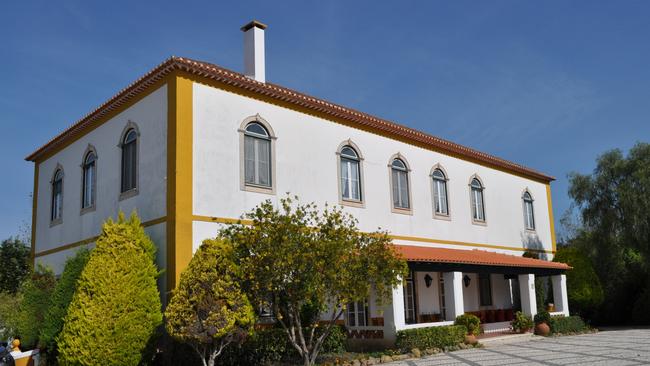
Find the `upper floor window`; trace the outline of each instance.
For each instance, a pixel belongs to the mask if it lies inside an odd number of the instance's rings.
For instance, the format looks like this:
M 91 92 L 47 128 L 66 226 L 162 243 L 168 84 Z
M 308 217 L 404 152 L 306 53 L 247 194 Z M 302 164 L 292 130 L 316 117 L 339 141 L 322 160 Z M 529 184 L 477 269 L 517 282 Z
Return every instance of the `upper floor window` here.
M 484 191 L 484 188 L 480 181 L 476 178 L 473 178 L 470 185 L 471 191 L 471 200 L 473 220 L 480 222 L 485 222 L 484 199 L 483 195 Z
M 444 173 L 441 169 L 437 168 L 432 172 L 433 188 L 434 212 L 438 215 L 445 215 L 445 216 L 449 214 L 448 208 L 447 189 L 447 181 L 446 177 Z
M 340 182 L 341 196 L 343 200 L 362 201 L 360 165 L 360 159 L 355 149 L 350 146 L 344 146 L 340 151 Z
M 399 158 L 395 158 L 391 164 L 392 193 L 393 207 L 397 209 L 410 209 L 410 197 L 408 175 L 408 169 L 403 160 Z
M 265 127 L 261 124 L 257 122 L 251 122 L 246 127 L 244 133 L 244 176 L 246 185 L 252 185 L 270 188 L 272 184 L 271 145 L 271 136 Z
M 121 146 L 122 150 L 121 186 L 121 191 L 122 193 L 133 190 L 137 188 L 137 143 L 138 133 L 134 128 L 130 128 L 124 135 Z
M 93 207 L 95 203 L 95 199 L 96 171 L 96 156 L 94 151 L 89 151 L 86 155 L 83 163 L 82 170 L 82 209 L 87 208 Z
M 62 207 L 63 203 L 62 199 L 63 193 L 63 170 L 58 168 L 54 175 L 52 182 L 52 191 L 51 214 L 51 221 L 59 221 L 62 217 Z
M 532 197 L 528 191 L 526 191 L 523 196 L 524 216 L 525 228 L 529 230 L 535 230 L 535 221 L 534 216 L 533 201 Z

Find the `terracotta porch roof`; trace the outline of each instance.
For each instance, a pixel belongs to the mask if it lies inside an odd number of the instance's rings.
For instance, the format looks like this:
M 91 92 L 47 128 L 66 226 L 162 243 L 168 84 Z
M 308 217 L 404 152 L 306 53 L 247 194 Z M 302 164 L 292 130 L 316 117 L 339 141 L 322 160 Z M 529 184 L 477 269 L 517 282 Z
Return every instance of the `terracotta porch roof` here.
M 443 263 L 495 266 L 504 267 L 512 267 L 535 268 L 561 270 L 567 270 L 572 268 L 566 264 L 562 263 L 505 254 L 481 250 L 466 250 L 417 246 L 399 245 L 394 245 L 398 252 L 402 255 L 404 259 L 410 262 L 420 262 Z

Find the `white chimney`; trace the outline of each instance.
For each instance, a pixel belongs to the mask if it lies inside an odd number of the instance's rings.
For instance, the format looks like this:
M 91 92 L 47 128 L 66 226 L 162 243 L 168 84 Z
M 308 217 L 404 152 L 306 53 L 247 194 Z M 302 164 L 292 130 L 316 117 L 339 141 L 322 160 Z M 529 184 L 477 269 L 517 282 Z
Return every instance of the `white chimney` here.
M 244 74 L 249 77 L 261 82 L 265 82 L 265 54 L 264 31 L 268 26 L 255 20 L 254 20 L 240 28 L 244 33 Z

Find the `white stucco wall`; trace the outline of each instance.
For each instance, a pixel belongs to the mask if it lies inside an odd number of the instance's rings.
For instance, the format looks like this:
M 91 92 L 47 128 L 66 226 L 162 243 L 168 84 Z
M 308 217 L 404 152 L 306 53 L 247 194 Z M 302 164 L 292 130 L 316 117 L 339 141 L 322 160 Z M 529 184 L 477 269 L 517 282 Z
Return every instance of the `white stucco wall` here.
M 44 161 L 39 166 L 38 192 L 36 226 L 36 253 L 94 237 L 100 233 L 102 223 L 109 217 L 115 218 L 120 209 L 128 215 L 135 209 L 143 222 L 166 216 L 167 112 L 167 87 L 163 86 L 138 102 Z M 129 121 L 137 124 L 140 134 L 138 142 L 139 166 L 138 195 L 120 201 L 120 182 L 121 150 L 118 146 L 123 131 Z M 97 153 L 96 210 L 81 214 L 82 159 L 89 144 L 95 147 Z M 62 223 L 50 226 L 51 183 L 57 164 L 64 168 Z M 165 224 L 160 224 L 146 229 L 159 248 L 158 255 L 159 265 L 165 267 Z M 61 271 L 66 256 L 74 252 L 74 249 L 37 257 L 38 262 L 51 266 L 57 273 Z
M 363 162 L 365 208 L 345 207 L 357 217 L 361 230 L 372 231 L 380 227 L 397 235 L 522 248 L 524 242 L 528 240 L 539 241 L 546 250 L 551 250 L 551 238 L 545 184 L 469 162 L 285 108 L 204 85 L 195 83 L 193 89 L 194 96 L 193 207 L 195 215 L 236 218 L 267 198 L 276 202 L 287 192 L 298 195 L 303 202 L 338 204 L 339 198 L 336 150 L 343 141 L 350 139 L 359 147 Z M 245 118 L 257 114 L 265 119 L 272 127 L 276 135 L 276 195 L 271 195 L 240 190 L 240 153 L 238 129 Z M 397 153 L 402 154 L 411 168 L 410 175 L 413 215 L 406 215 L 391 212 L 390 184 L 388 167 L 390 157 Z M 430 171 L 435 164 L 441 164 L 447 173 L 451 220 L 433 219 Z M 487 226 L 472 224 L 468 183 L 473 174 L 478 174 L 485 185 L 485 201 Z M 537 231 L 531 235 L 525 231 L 521 195 L 527 187 L 535 200 L 534 206 Z M 204 238 L 216 235 L 219 225 L 207 223 L 195 224 L 194 243 L 196 247 Z M 396 242 L 413 245 L 434 245 L 465 249 L 469 247 L 396 240 Z M 497 250 L 521 256 L 521 251 Z

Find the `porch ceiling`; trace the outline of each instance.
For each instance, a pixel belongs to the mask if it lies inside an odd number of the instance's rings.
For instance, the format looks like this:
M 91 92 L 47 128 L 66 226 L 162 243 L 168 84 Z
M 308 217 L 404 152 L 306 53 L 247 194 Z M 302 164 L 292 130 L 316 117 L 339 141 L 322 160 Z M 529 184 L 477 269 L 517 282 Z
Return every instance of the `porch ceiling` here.
M 562 263 L 505 254 L 481 250 L 469 250 L 401 245 L 394 245 L 398 253 L 409 262 L 410 269 L 434 271 L 445 271 L 484 272 L 510 274 L 523 274 L 530 273 L 540 275 L 552 275 L 561 273 L 572 268 L 566 264 Z

